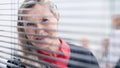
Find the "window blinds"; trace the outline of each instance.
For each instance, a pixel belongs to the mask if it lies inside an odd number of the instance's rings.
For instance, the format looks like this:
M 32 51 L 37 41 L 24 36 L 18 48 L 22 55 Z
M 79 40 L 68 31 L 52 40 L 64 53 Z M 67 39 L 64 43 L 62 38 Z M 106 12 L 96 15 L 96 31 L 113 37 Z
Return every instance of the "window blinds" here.
M 55 46 L 59 46 L 60 45 L 35 40 L 31 40 L 26 38 L 22 38 L 18 37 L 18 34 L 31 36 L 44 38 L 57 39 L 61 38 L 71 45 L 75 45 L 81 47 L 83 47 L 91 51 L 97 60 L 99 64 L 100 68 L 114 68 L 119 60 L 119 44 L 120 46 L 119 38 L 120 28 L 114 28 L 116 27 L 120 27 L 118 23 L 116 26 L 114 22 L 119 22 L 120 17 L 119 14 L 120 13 L 119 9 L 120 5 L 119 4 L 119 0 L 53 0 L 53 1 L 57 6 L 58 10 L 60 13 L 60 19 L 58 24 L 58 32 L 59 36 L 57 37 L 44 35 L 44 34 L 41 35 L 32 33 L 22 32 L 18 32 L 17 29 L 20 28 L 31 30 L 43 30 L 47 32 L 55 32 L 57 31 L 53 29 L 35 28 L 37 27 L 18 26 L 17 24 L 18 22 L 31 23 L 39 23 L 27 20 L 18 20 L 18 16 L 27 17 L 31 17 L 36 16 L 36 17 L 41 16 L 43 15 L 29 14 L 18 14 L 18 11 L 24 10 L 28 11 L 34 9 L 32 8 L 21 8 L 19 7 L 23 4 L 30 4 L 26 2 L 23 1 L 25 0 L 3 0 L 5 1 L 0 1 L 0 68 L 6 68 L 6 66 L 11 66 L 17 68 L 23 68 L 25 67 L 21 65 L 24 65 L 30 68 L 40 68 L 39 66 L 32 64 L 33 62 L 39 64 L 43 64 L 43 68 L 44 68 L 44 65 L 50 67 L 48 66 L 55 68 L 60 68 L 57 65 L 43 61 L 44 60 L 37 60 L 32 57 L 24 56 L 20 53 L 25 53 L 35 57 L 35 56 L 45 58 L 52 60 L 59 61 L 63 63 L 67 63 L 68 61 L 61 59 L 56 58 L 37 53 L 33 51 L 25 50 L 21 49 L 21 47 L 23 47 L 27 49 L 31 49 L 39 51 L 39 50 L 52 53 L 63 55 L 64 54 L 59 51 L 52 51 L 48 49 L 35 47 L 29 44 L 21 44 L 20 45 L 19 40 L 30 42 L 34 42 L 38 44 L 45 45 Z M 77 54 L 73 53 L 72 57 L 76 58 L 87 59 L 87 61 L 91 61 L 90 60 L 94 61 L 92 57 L 91 59 L 90 56 L 87 56 L 80 53 Z M 89 66 L 87 67 L 92 66 L 92 68 L 95 68 L 94 64 L 89 64 L 80 62 L 78 66 L 82 66 L 84 65 Z M 16 60 L 22 59 L 30 61 L 31 63 L 22 62 L 23 61 L 18 61 Z M 70 64 L 72 65 L 76 65 L 78 61 L 71 61 Z M 50 25 L 57 25 L 55 22 L 50 22 Z M 42 10 L 40 9 L 36 9 L 36 11 Z M 73 50 L 78 50 L 75 48 L 73 48 Z M 37 3 L 39 2 L 35 2 L 33 3 Z M 16 62 L 16 64 L 12 63 Z

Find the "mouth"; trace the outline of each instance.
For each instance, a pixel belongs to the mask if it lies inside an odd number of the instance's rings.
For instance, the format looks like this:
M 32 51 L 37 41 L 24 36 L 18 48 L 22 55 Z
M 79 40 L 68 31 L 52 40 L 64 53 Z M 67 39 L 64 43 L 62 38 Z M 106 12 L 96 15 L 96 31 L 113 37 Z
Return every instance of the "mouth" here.
M 36 38 L 36 40 L 40 40 L 41 41 L 45 39 L 44 37 L 38 37 L 40 38 Z

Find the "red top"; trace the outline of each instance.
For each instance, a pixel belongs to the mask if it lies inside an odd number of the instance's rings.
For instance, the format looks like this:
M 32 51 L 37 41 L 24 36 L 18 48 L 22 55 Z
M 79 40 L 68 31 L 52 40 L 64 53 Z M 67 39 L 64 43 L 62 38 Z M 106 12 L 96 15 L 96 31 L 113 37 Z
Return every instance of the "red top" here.
M 63 53 L 64 55 L 55 54 L 57 55 L 53 57 L 58 58 L 69 61 L 70 57 L 70 49 L 68 44 L 62 40 L 60 40 L 61 46 L 59 49 L 59 51 Z M 50 63 L 54 64 L 63 68 L 68 68 L 68 64 L 66 63 L 65 63 L 58 61 L 48 59 L 44 58 L 41 60 L 43 60 Z M 47 53 L 42 51 L 38 51 L 38 53 L 49 56 L 51 55 Z

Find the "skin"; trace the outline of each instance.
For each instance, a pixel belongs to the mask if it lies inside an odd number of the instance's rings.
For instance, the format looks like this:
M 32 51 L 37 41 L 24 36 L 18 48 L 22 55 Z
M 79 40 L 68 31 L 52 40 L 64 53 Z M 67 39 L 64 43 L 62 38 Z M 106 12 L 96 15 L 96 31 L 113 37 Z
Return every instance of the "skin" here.
M 105 51 L 108 51 L 109 45 L 109 38 L 105 38 L 103 41 L 103 47 Z
M 115 29 L 120 29 L 120 16 L 119 15 L 117 16 L 113 19 L 113 23 L 115 27 Z
M 33 24 L 29 23 L 24 23 L 24 26 L 37 28 L 40 29 L 45 29 L 54 30 L 58 30 L 59 15 L 59 14 L 58 12 L 57 16 L 54 16 L 53 14 L 48 7 L 48 5 L 43 4 L 45 5 L 43 5 L 37 4 L 31 8 L 33 8 L 33 10 L 28 10 L 23 12 L 26 14 L 40 15 L 42 16 L 31 16 L 27 17 L 27 16 L 22 19 L 27 20 L 34 22 L 38 22 L 36 23 L 31 23 Z M 26 33 L 34 34 L 41 35 L 49 36 L 56 37 L 58 36 L 57 31 L 50 31 L 42 30 L 28 29 L 24 29 Z M 27 38 L 30 40 L 36 40 L 42 42 L 50 43 L 59 45 L 60 43 L 59 39 L 53 39 L 46 37 L 47 38 L 32 36 L 28 36 L 27 34 Z M 42 44 L 33 42 L 31 42 L 32 45 L 37 47 L 39 48 L 43 48 L 48 49 L 53 51 L 57 51 L 59 50 L 59 46 L 54 46 L 46 44 Z M 50 24 L 50 22 L 53 22 L 57 24 L 54 25 Z M 37 9 L 42 9 L 40 10 L 35 10 Z M 48 9 L 45 9 L 46 8 Z
M 82 39 L 82 45 L 87 48 L 89 48 L 89 42 L 88 38 L 84 37 Z

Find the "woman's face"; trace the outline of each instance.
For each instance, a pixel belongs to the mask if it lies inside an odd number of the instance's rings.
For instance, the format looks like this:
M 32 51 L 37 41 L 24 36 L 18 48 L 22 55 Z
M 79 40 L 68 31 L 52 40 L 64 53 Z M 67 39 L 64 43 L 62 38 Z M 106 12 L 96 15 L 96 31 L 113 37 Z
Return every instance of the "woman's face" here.
M 25 11 L 24 13 L 27 14 L 32 14 L 32 16 L 27 16 L 22 18 L 25 20 L 33 22 L 31 23 L 26 22 L 28 23 L 24 23 L 24 26 L 30 27 L 32 27 L 28 29 L 24 29 L 26 33 L 34 34 L 46 36 L 50 36 L 51 38 L 51 36 L 56 37 L 57 36 L 57 32 L 56 32 L 58 29 L 58 18 L 53 15 L 53 13 L 51 13 L 50 8 L 49 10 L 48 5 L 42 5 L 36 4 L 33 8 L 32 6 L 32 10 Z M 48 37 L 41 37 L 29 35 L 27 35 L 27 38 L 30 40 L 35 40 L 46 43 L 55 43 L 56 44 L 58 39 L 52 39 Z M 40 48 L 47 48 L 52 47 L 50 45 L 37 43 L 35 42 L 31 42 L 32 45 Z M 43 29 L 52 30 L 57 30 L 55 31 L 47 31 Z M 34 29 L 30 29 L 33 27 L 34 28 L 38 28 L 38 30 Z M 54 23 L 56 24 L 51 24 Z

